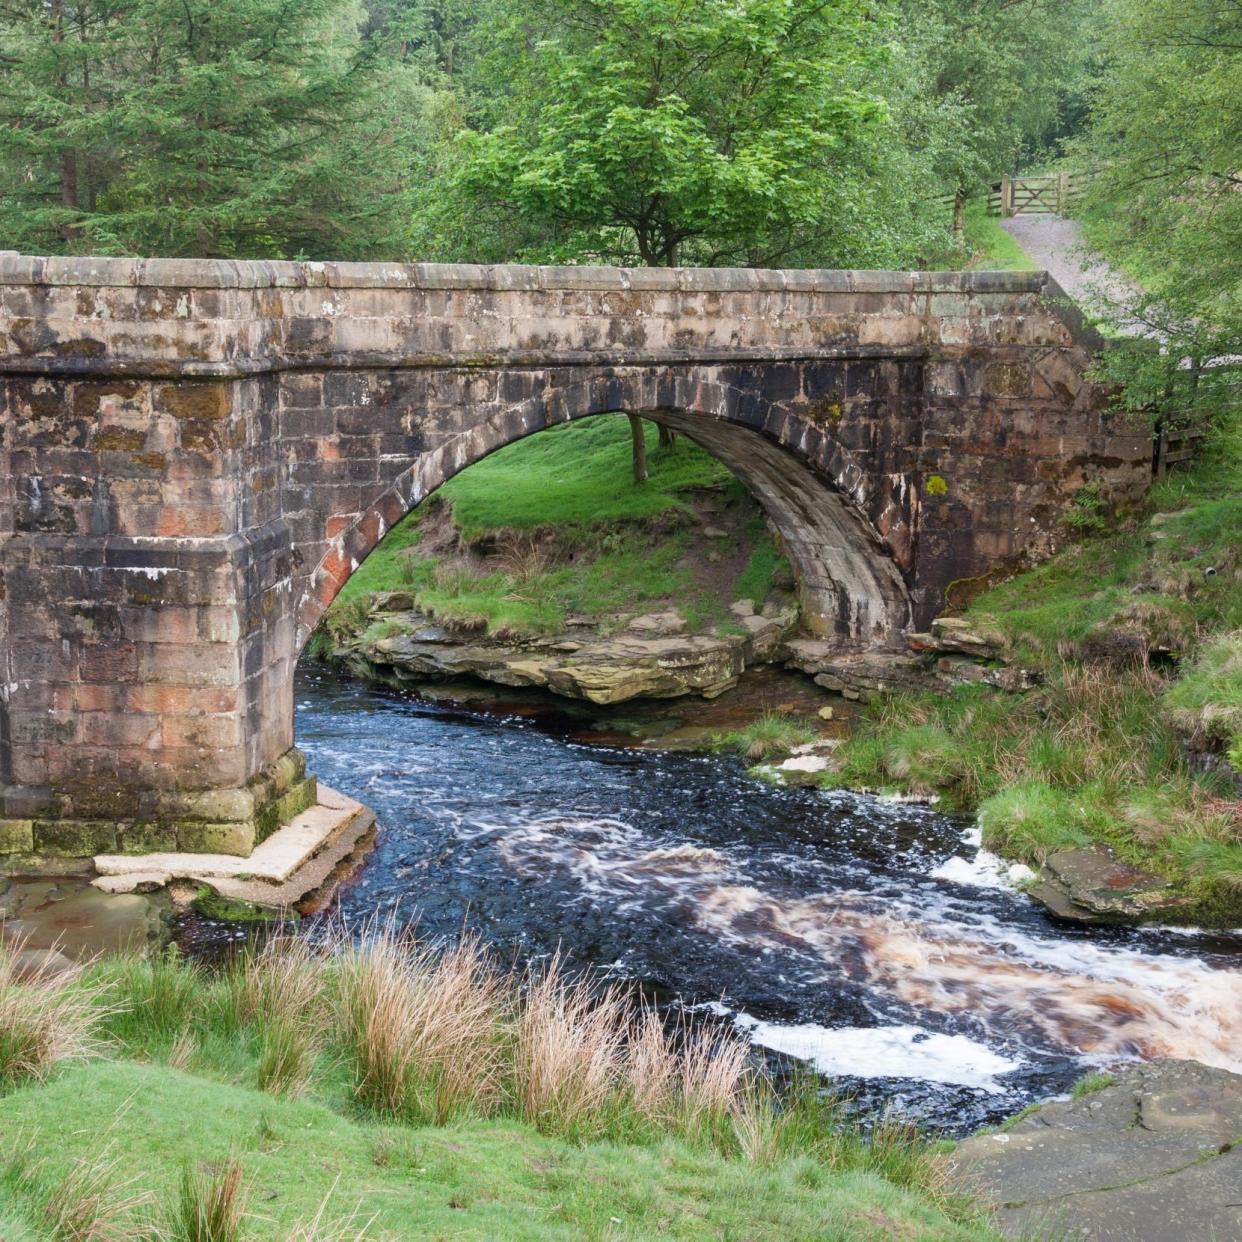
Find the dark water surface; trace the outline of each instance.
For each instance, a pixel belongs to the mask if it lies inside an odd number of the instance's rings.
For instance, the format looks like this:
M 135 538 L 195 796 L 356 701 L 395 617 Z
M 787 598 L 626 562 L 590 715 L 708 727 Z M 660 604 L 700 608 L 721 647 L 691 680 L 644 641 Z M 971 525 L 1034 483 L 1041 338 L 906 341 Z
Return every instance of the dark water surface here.
M 473 927 L 506 956 L 523 960 L 557 950 L 638 982 L 659 997 L 737 1022 L 761 1048 L 809 1059 L 824 1073 L 841 1078 L 868 1112 L 892 1105 L 953 1133 L 1007 1115 L 1033 1099 L 1061 1090 L 1093 1065 L 1133 1056 L 1180 1055 L 1242 1070 L 1242 937 L 1163 931 L 1086 931 L 1060 926 L 1002 881 L 969 841 L 970 821 L 862 795 L 774 788 L 749 778 L 737 759 L 586 743 L 544 722 L 444 707 L 313 667 L 302 669 L 298 691 L 298 741 L 318 777 L 376 810 L 382 830 L 377 851 L 339 900 L 339 914 L 352 923 L 394 911 L 433 938 Z

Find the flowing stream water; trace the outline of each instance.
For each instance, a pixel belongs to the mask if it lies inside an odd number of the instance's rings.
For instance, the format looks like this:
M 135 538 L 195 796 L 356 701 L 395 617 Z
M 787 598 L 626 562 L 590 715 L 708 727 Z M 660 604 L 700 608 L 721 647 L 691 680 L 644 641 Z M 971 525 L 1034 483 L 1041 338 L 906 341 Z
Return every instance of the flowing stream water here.
M 775 788 L 748 777 L 739 759 L 582 742 L 575 733 L 518 717 L 448 708 L 312 667 L 302 669 L 298 691 L 299 743 L 321 780 L 373 807 L 383 828 L 376 852 L 339 898 L 337 913 L 350 923 L 394 913 L 433 939 L 473 927 L 505 956 L 523 961 L 562 949 L 571 959 L 634 981 L 661 1001 L 737 1027 L 770 1056 L 802 1059 L 841 1083 L 865 1115 L 893 1107 L 947 1133 L 961 1133 L 1061 1090 L 1092 1066 L 1134 1057 L 1184 1056 L 1242 1072 L 1242 935 L 1074 928 L 1058 924 L 1004 881 L 1005 869 L 979 850 L 968 819 L 858 794 Z

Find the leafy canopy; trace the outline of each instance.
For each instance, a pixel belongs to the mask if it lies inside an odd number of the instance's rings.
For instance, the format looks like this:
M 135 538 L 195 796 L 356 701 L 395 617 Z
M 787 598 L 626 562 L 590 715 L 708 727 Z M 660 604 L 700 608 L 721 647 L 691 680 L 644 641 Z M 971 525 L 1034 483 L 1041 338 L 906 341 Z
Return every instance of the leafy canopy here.
M 1242 388 L 1238 341 L 1242 339 L 1242 0 L 1106 0 L 1107 45 L 1112 51 L 1096 97 L 1092 123 L 1078 147 L 1083 161 L 1095 169 L 1086 204 L 1086 223 L 1092 243 L 1138 278 L 1146 292 L 1136 311 L 1167 344 L 1161 351 L 1136 343 L 1109 351 L 1110 366 L 1129 386 L 1129 400 L 1138 404 L 1165 397 L 1175 409 L 1236 410 Z M 1214 362 L 1200 374 L 1183 363 L 1189 357 Z
M 880 24 L 860 0 L 702 0 L 534 0 L 512 8 L 484 33 L 483 74 L 506 84 L 460 139 L 461 168 L 455 183 L 470 205 L 480 203 L 523 219 L 531 235 L 558 238 L 550 249 L 645 265 L 786 262 L 810 249 L 827 259 L 855 231 L 852 217 L 864 211 L 868 194 L 859 184 L 883 143 L 893 137 L 889 109 L 875 86 L 888 56 Z

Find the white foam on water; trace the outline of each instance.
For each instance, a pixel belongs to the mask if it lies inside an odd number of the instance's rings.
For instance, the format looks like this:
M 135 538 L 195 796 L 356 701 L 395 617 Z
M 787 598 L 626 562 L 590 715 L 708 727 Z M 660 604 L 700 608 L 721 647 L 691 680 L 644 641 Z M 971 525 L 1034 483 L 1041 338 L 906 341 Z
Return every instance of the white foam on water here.
M 983 848 L 981 829 L 975 825 L 963 833 L 961 840 L 963 851 L 948 858 L 930 872 L 930 877 L 969 887 L 996 889 L 1014 889 L 1033 878 L 1035 873 L 1022 863 L 1010 864 L 999 856 Z
M 753 1044 L 809 1063 L 819 1072 L 828 1076 L 847 1076 L 861 1078 L 905 1078 L 970 1087 L 989 1093 L 1005 1092 L 995 1078 L 1023 1067 L 1022 1061 L 1004 1057 L 965 1036 L 931 1032 L 912 1024 L 869 1028 L 828 1028 L 812 1024 L 787 1025 L 762 1021 L 741 1012 L 734 1017 L 735 1024 Z
M 1011 925 L 994 914 L 925 891 L 880 899 L 853 888 L 791 894 L 756 886 L 741 863 L 722 850 L 656 841 L 637 827 L 615 819 L 565 815 L 540 817 L 516 823 L 471 823 L 465 835 L 490 840 L 517 872 L 542 877 L 552 865 L 574 876 L 583 899 L 609 905 L 618 912 L 667 900 L 680 920 L 716 940 L 781 967 L 796 959 L 800 970 L 830 986 L 844 975 L 886 1000 L 941 1017 L 968 1016 L 995 1045 L 1050 1050 L 1085 1058 L 1177 1057 L 1242 1072 L 1242 973 L 1193 957 L 1154 953 L 1134 947 L 1058 937 Z M 910 1034 L 908 1051 L 926 1042 Z

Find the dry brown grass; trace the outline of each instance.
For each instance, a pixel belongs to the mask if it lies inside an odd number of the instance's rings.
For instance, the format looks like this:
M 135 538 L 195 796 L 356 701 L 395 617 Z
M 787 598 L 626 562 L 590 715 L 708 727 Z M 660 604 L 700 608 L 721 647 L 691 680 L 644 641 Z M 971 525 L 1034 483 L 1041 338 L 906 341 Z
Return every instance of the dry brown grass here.
M 355 1091 L 361 1100 L 380 1114 L 443 1123 L 452 1117 L 471 1112 L 488 1114 L 498 1102 L 501 1078 L 501 1030 L 508 994 L 503 980 L 476 941 L 465 939 L 454 948 L 438 951 L 413 944 L 390 928 L 373 927 L 358 945 L 342 946 L 339 953 L 340 1018 L 347 1048 L 355 1069 Z
M 56 1064 L 85 1058 L 98 1051 L 94 1033 L 108 1013 L 100 998 L 100 988 L 82 983 L 80 967 L 54 973 L 24 973 L 18 965 L 23 943 L 0 940 L 0 1086 L 10 1086 L 25 1079 L 43 1080 Z
M 585 979 L 568 977 L 559 954 L 542 967 L 527 972 L 513 1025 L 512 1072 L 513 1103 L 519 1116 L 539 1128 L 575 1130 L 599 1126 L 623 1082 L 623 1057 L 628 1010 L 621 992 L 613 986 L 596 992 Z

